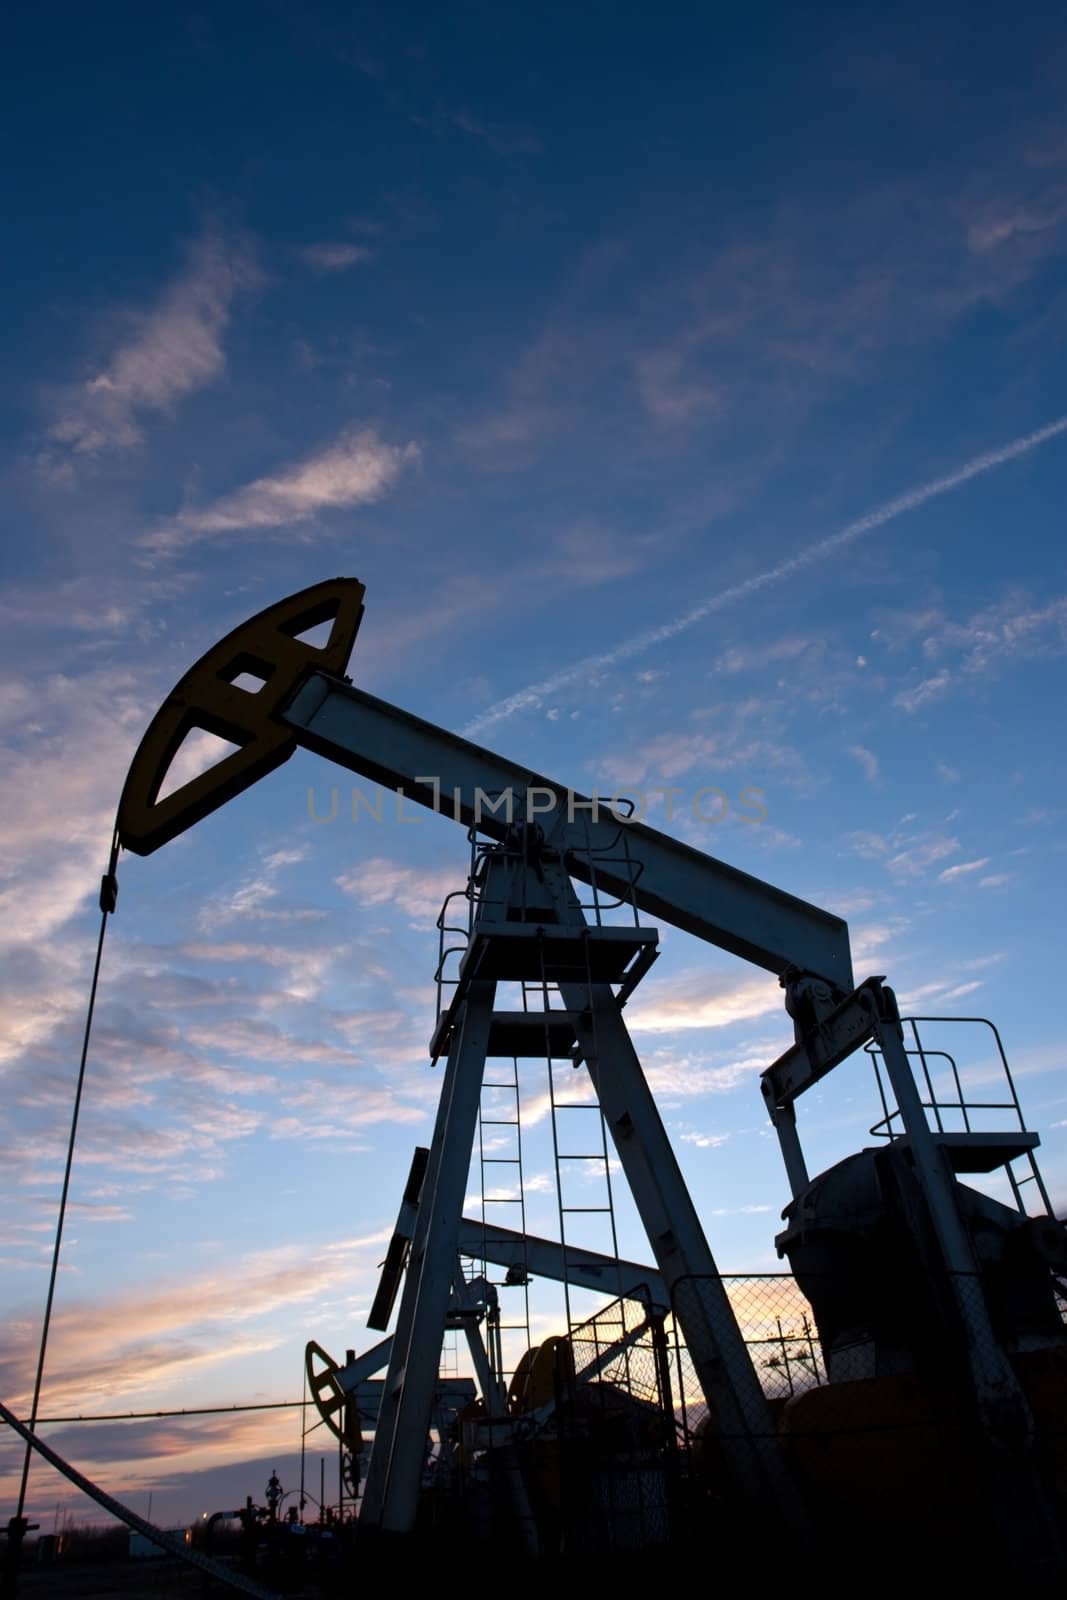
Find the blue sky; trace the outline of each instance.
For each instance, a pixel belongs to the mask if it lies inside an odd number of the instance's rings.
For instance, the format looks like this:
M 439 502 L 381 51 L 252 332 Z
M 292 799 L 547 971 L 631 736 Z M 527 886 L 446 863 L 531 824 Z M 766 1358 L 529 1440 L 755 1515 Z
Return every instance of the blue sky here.
M 731 804 L 722 823 L 649 815 L 691 842 L 849 918 L 858 976 L 884 971 L 915 1010 L 991 1014 L 1001 1026 L 1057 1203 L 1067 1204 L 1067 1103 L 1057 999 L 1065 826 L 1062 708 L 1067 631 L 1066 434 L 1047 433 L 1067 412 L 1067 129 L 1061 111 L 1067 44 L 1053 8 L 748 8 L 744 20 L 695 8 L 233 7 L 102 7 L 13 23 L 3 214 L 8 225 L 0 421 L 4 497 L 1 865 L 3 869 L 3 1399 L 28 1392 L 109 831 L 127 760 L 175 678 L 225 630 L 288 592 L 343 571 L 367 584 L 367 611 L 351 669 L 360 685 L 584 790 L 721 787 Z M 407 828 L 345 816 L 352 780 L 305 755 L 150 860 L 125 859 L 104 973 L 42 1411 L 116 1411 L 298 1397 L 303 1341 L 357 1347 L 413 1144 L 427 1140 L 438 1079 L 427 1065 L 438 901 L 465 873 L 463 834 L 440 817 Z M 791 1036 L 775 981 L 665 928 L 662 958 L 627 1012 L 722 1267 L 769 1270 L 786 1183 L 759 1102 L 758 1074 Z M 173 1520 L 263 1485 L 228 1462 L 292 1456 L 297 1424 L 271 1413 L 236 1422 L 69 1429 L 59 1446 L 111 1488 Z M 876 1114 L 868 1079 L 842 1071 L 804 1109 L 813 1167 L 851 1150 Z M 342 815 L 317 825 L 307 804 L 338 781 Z M 536 1178 L 544 1085 L 525 1085 Z M 30 1509 L 47 1517 L 62 1491 L 42 1470 Z M 741 817 L 744 788 L 765 792 L 765 822 Z M 550 1230 L 552 1198 L 535 1189 L 532 1216 Z M 645 1253 L 624 1215 L 625 1248 Z

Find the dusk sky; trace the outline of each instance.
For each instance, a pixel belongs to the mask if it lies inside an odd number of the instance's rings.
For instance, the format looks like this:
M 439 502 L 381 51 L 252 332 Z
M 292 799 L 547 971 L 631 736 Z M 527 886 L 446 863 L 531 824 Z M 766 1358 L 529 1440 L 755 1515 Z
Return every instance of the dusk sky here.
M 1067 811 L 1063 719 L 1067 641 L 1067 38 L 1059 7 L 336 6 L 25 6 L 7 29 L 3 378 L 2 805 L 1 1399 L 27 1412 L 110 834 L 125 768 L 172 683 L 219 637 L 265 605 L 337 573 L 366 583 L 366 614 L 349 670 L 359 686 L 585 792 L 684 791 L 672 818 L 651 798 L 651 824 L 849 919 L 857 979 L 883 972 L 912 1012 L 992 1016 L 1001 1029 L 1057 1210 L 1067 1209 L 1067 1102 L 1060 995 Z M 104 964 L 41 1411 L 45 1417 L 300 1399 L 304 1341 L 358 1349 L 414 1145 L 428 1142 L 441 1070 L 429 1067 L 439 903 L 467 871 L 464 832 L 443 816 L 406 826 L 351 815 L 352 775 L 305 754 L 150 859 L 124 857 Z M 759 1094 L 759 1073 L 793 1038 L 776 979 L 664 926 L 662 955 L 625 1013 L 722 1269 L 772 1271 L 787 1182 Z M 119 1497 L 168 1525 L 253 1493 L 300 1448 L 298 1411 L 45 1430 L 58 1449 Z M 833 1074 L 799 1111 L 813 1172 L 857 1148 L 880 1113 L 867 1061 Z M 524 1072 L 533 1227 L 555 1230 L 543 1067 Z M 32 1476 L 29 1515 L 50 1527 L 57 1501 L 87 1510 L 43 1464 Z M 989 1051 L 975 1027 L 959 1047 L 973 1084 L 988 1084 Z M 22 1450 L 2 1441 L 0 1467 L 12 1511 Z M 631 1213 L 619 1205 L 624 1253 L 648 1258 Z M 689 797 L 712 786 L 726 796 L 705 820 Z M 746 816 L 741 791 L 760 789 L 766 817 Z

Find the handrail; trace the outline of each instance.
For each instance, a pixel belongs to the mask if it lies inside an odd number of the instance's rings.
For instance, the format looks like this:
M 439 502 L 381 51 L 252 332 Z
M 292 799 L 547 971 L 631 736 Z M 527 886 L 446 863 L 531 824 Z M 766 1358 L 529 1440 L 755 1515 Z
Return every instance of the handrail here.
M 973 1127 L 970 1113 L 987 1111 L 1012 1112 L 1019 1132 L 1028 1131 L 1000 1032 L 990 1018 L 978 1016 L 909 1015 L 901 1017 L 901 1027 L 910 1026 L 914 1047 L 905 1046 L 905 1056 L 919 1058 L 928 1098 L 919 1097 L 923 1112 L 932 1112 L 936 1132 L 947 1133 L 942 1112 L 954 1112 L 962 1118 L 964 1132 L 972 1134 L 981 1132 Z M 926 1048 L 920 1036 L 919 1023 L 936 1025 L 965 1024 L 988 1028 L 993 1036 L 996 1052 L 1010 1098 L 1005 1101 L 972 1100 L 965 1090 L 955 1056 L 947 1050 Z M 883 1054 L 873 1040 L 864 1047 L 872 1061 L 883 1116 L 869 1128 L 870 1136 L 891 1141 L 901 1136 L 895 1125 L 902 1118 L 899 1107 L 890 1108 L 879 1064 Z M 1017 1157 L 1008 1157 L 1001 1162 L 1018 1209 L 1025 1214 L 1020 1184 L 1035 1182 L 1047 1213 L 1053 1215 L 1053 1208 L 1032 1149 L 1022 1153 L 1029 1161 L 1030 1173 L 1020 1178 L 1013 1170 L 1012 1163 Z M 935 1058 L 948 1062 L 955 1090 L 955 1099 L 938 1097 L 929 1064 Z

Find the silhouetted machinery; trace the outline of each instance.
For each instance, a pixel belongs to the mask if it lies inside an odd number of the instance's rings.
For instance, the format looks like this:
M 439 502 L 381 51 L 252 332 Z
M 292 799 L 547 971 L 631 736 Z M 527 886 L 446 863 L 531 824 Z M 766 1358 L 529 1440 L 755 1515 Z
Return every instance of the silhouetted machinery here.
M 982 1560 L 1014 1547 L 1017 1561 L 1052 1566 L 1060 1559 L 1067 1499 L 1067 1230 L 1055 1219 L 1035 1155 L 1039 1136 L 1027 1129 L 999 1033 L 987 1019 L 899 1018 L 893 992 L 874 978 L 829 1014 L 829 1034 L 798 1032 L 798 1046 L 763 1074 L 764 1095 L 779 1133 L 793 1194 L 777 1244 L 813 1310 L 828 1381 L 789 1402 L 780 1425 L 807 1489 L 833 1496 L 860 1539 L 882 1529 L 909 1529 L 933 1539 L 950 1527 L 981 1535 Z M 796 1132 L 795 1101 L 844 1059 L 830 1041 L 836 1032 L 867 1046 L 883 1115 L 871 1130 L 880 1145 L 861 1149 L 809 1181 Z M 955 1051 L 959 1034 L 980 1057 L 970 1088 Z M 1027 1185 L 1041 1209 L 1027 1215 Z
M 908 1373 L 937 1375 L 954 1349 L 967 1354 L 949 1285 L 938 1270 L 927 1228 L 921 1227 L 922 1204 L 907 1146 L 896 1140 L 884 1148 L 862 1150 L 823 1173 L 801 1191 L 784 1213 L 788 1225 L 777 1241 L 814 1312 L 830 1382 Z M 967 1289 L 983 1293 L 995 1339 L 1011 1357 L 1059 1346 L 1064 1332 L 1052 1270 L 1065 1271 L 1064 1234 L 1048 1217 L 1031 1217 L 961 1182 L 956 1189 L 964 1225 L 974 1244 L 978 1273 Z
M 359 1527 L 399 1533 L 413 1529 L 421 1506 L 492 1469 L 493 1491 L 531 1552 L 579 1538 L 566 1516 L 566 1473 L 591 1544 L 620 1546 L 739 1525 L 773 1526 L 791 1546 L 839 1547 L 845 1510 L 859 1536 L 923 1536 L 950 1512 L 956 1529 L 985 1530 L 1003 1559 L 1045 1569 L 1062 1560 L 1067 1341 L 1057 1283 L 1065 1264 L 1065 1231 L 1052 1214 L 998 1036 L 992 1029 L 977 1082 L 995 1069 L 1004 1091 L 975 1103 L 955 1055 L 900 1017 L 893 992 L 876 976 L 854 988 L 846 923 L 836 917 L 358 690 L 343 673 L 362 612 L 363 586 L 344 578 L 295 594 L 230 634 L 188 673 L 158 713 L 130 770 L 119 811 L 118 844 L 146 855 L 305 747 L 463 825 L 474 844 L 454 978 L 440 1007 L 429 1053 L 446 1062 L 434 1138 L 413 1167 L 370 1324 L 394 1333 L 341 1368 L 311 1345 L 308 1374 L 322 1415 L 358 1455 L 353 1405 L 373 1428 Z M 763 1073 L 762 1088 L 793 1192 L 778 1243 L 813 1314 L 821 1355 L 787 1403 L 769 1398 L 675 1159 L 623 1019 L 623 1006 L 656 957 L 659 935 L 639 918 L 649 913 L 779 976 L 796 1043 Z M 637 1264 L 568 1243 L 543 1239 L 462 1215 L 488 1064 L 537 1058 L 581 1070 L 647 1234 L 652 1261 Z M 539 1276 L 599 1291 L 611 1305 L 640 1307 L 583 1361 L 573 1322 L 556 1343 L 542 1343 L 505 1383 L 490 1268 L 511 1285 Z M 849 1058 L 866 1049 L 883 1107 L 872 1145 L 812 1179 L 797 1128 L 797 1101 Z M 200 728 L 231 741 L 238 751 L 161 800 L 165 775 L 186 736 Z M 466 1334 L 476 1387 L 450 1393 L 438 1370 L 443 1338 L 450 1326 Z M 691 1395 L 670 1384 L 666 1339 L 684 1352 L 706 1418 L 690 1430 Z M 642 1341 L 658 1377 L 646 1393 L 634 1386 L 632 1357 Z M 613 1484 L 615 1514 L 598 1516 L 604 1474 Z M 328 621 L 330 639 L 318 649 L 301 636 Z M 661 1522 L 618 1509 L 662 1505 Z M 676 1449 L 698 1432 L 700 1452 Z

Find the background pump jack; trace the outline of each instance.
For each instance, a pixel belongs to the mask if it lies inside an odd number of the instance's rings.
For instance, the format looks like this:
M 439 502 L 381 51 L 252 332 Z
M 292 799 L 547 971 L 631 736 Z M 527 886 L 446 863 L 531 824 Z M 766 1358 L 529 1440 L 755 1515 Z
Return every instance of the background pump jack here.
M 818 1240 L 840 1236 L 841 1218 L 819 1232 L 825 1183 L 809 1179 L 794 1116 L 798 1096 L 858 1049 L 872 1052 L 888 1084 L 890 1149 L 902 1176 L 896 1190 L 880 1179 L 866 1198 L 911 1240 L 938 1288 L 934 1309 L 958 1354 L 957 1377 L 996 1465 L 997 1498 L 1009 1506 L 1012 1525 L 1051 1555 L 1057 1545 L 1045 1489 L 1032 1467 L 1034 1419 L 1012 1358 L 1015 1331 L 990 1296 L 987 1262 L 976 1247 L 975 1206 L 958 1176 L 1028 1159 L 1045 1209 L 1043 1240 L 1023 1265 L 1052 1302 L 1048 1271 L 1062 1263 L 1062 1237 L 1033 1162 L 1033 1133 L 947 1134 L 919 1086 L 892 991 L 877 977 L 854 989 L 846 922 L 645 826 L 621 822 L 568 789 L 360 691 L 343 675 L 362 615 L 363 585 L 340 578 L 310 588 L 264 611 L 222 640 L 187 673 L 155 716 L 130 769 L 118 814 L 117 844 L 147 855 L 280 765 L 301 745 L 417 803 L 452 816 L 484 840 L 471 896 L 469 936 L 450 1002 L 439 1018 L 430 1053 L 447 1059 L 436 1122 L 417 1197 L 403 1212 L 377 1307 L 390 1309 L 407 1259 L 395 1331 L 343 1384 L 323 1351 L 311 1377 L 319 1399 L 334 1412 L 357 1383 L 385 1364 L 360 1524 L 403 1533 L 414 1526 L 429 1427 L 437 1404 L 441 1339 L 461 1293 L 463 1253 L 487 1258 L 485 1225 L 463 1220 L 462 1209 L 487 1058 L 540 1054 L 584 1063 L 648 1239 L 653 1265 L 632 1266 L 534 1239 L 522 1243 L 539 1272 L 623 1293 L 639 1273 L 672 1308 L 697 1374 L 734 1489 L 749 1505 L 800 1536 L 808 1527 L 804 1499 L 622 1017 L 625 1001 L 656 958 L 657 935 L 636 913 L 658 917 L 779 977 L 796 1044 L 763 1074 L 763 1090 L 795 1199 L 781 1247 L 818 1278 Z M 237 752 L 161 800 L 159 790 L 185 737 L 199 728 L 233 742 Z M 633 905 L 633 928 L 588 922 L 575 882 Z M 1013 1235 L 1027 1220 L 1019 1208 L 984 1207 L 984 1237 Z M 546 997 L 540 1009 L 498 1009 L 497 986 L 513 982 Z M 500 1376 L 477 1336 L 470 1345 L 486 1402 Z M 300 636 L 330 622 L 327 644 L 317 648 Z M 824 1319 L 842 1325 L 841 1282 Z M 500 1262 L 511 1247 L 504 1230 L 494 1229 Z M 1063 1343 L 1061 1324 L 1046 1326 L 1047 1341 Z M 898 1269 L 887 1259 L 878 1264 L 884 1282 Z M 826 1353 L 819 1292 L 812 1293 Z

